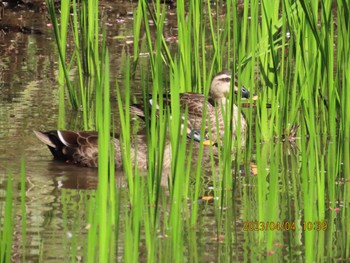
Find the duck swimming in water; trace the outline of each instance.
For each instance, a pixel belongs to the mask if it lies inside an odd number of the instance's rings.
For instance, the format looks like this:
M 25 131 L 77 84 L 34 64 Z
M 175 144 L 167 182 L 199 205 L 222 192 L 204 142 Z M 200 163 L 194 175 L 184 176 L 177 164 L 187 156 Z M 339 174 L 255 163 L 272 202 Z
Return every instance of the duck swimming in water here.
M 203 94 L 189 92 L 185 93 L 180 93 L 180 106 L 184 113 L 187 109 L 188 119 L 192 129 L 200 130 L 204 112 L 206 109 L 206 111 L 205 134 L 208 138 L 210 133 L 212 140 L 223 140 L 225 127 L 225 112 L 227 108 L 231 90 L 231 72 L 227 71 L 223 71 L 215 75 L 211 83 L 210 92 L 210 96 L 208 100 L 206 98 Z M 238 124 L 240 121 L 240 132 L 243 146 L 245 142 L 245 135 L 247 128 L 247 123 L 243 113 L 239 113 L 238 106 L 233 103 L 232 116 L 232 136 L 236 138 Z M 130 106 L 130 112 L 144 119 L 145 118 L 144 105 L 138 104 Z M 243 98 L 249 98 L 249 92 L 243 85 L 241 88 L 241 94 Z M 170 99 L 168 95 L 163 101 L 170 106 Z M 238 89 L 237 85 L 233 85 L 233 89 L 235 93 L 238 93 Z M 207 105 L 205 110 L 203 106 Z
M 87 167 L 98 167 L 98 132 L 94 131 L 72 131 L 56 130 L 43 132 L 34 130 L 34 132 L 38 139 L 48 146 L 48 147 L 55 159 L 69 163 L 72 163 Z M 146 135 L 135 135 L 131 137 L 130 150 L 131 161 L 133 165 L 137 165 L 140 170 L 146 170 L 148 165 L 148 152 L 147 139 Z M 114 144 L 115 169 L 123 169 L 122 151 L 120 139 L 117 135 L 111 138 Z M 171 146 L 168 139 L 165 144 L 163 165 L 170 165 L 171 157 Z M 187 128 L 187 137 L 195 141 L 200 141 L 200 134 L 198 131 Z

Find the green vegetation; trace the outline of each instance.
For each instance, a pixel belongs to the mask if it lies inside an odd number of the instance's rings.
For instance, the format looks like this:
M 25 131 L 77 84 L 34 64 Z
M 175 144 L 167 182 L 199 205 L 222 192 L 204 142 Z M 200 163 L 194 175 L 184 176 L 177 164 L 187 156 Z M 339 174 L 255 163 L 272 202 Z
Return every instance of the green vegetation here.
M 350 166 L 350 92 L 348 88 L 350 79 L 349 16 L 350 4 L 345 1 L 287 1 L 253 0 L 238 4 L 236 0 L 228 1 L 176 1 L 177 25 L 177 45 L 170 44 L 164 36 L 167 8 L 159 1 L 140 0 L 134 8 L 134 46 L 132 54 L 123 54 L 121 70 L 123 77 L 122 85 L 117 80 L 115 89 L 118 116 L 114 116 L 111 108 L 114 89 L 110 89 L 110 57 L 106 44 L 106 32 L 99 41 L 98 1 L 62 1 L 60 19 L 56 17 L 53 1 L 48 1 L 59 55 L 60 118 L 58 126 L 63 129 L 65 122 L 65 96 L 74 110 L 81 104 L 84 114 L 82 126 L 88 129 L 95 128 L 99 131 L 99 160 L 97 193 L 84 198 L 88 239 L 82 252 L 77 250 L 77 242 L 71 242 L 72 262 L 76 253 L 81 253 L 88 262 L 113 262 L 117 259 L 126 262 L 138 262 L 141 258 L 150 262 L 219 261 L 277 261 L 281 260 L 315 262 L 350 258 L 348 226 L 350 222 L 348 205 L 350 197 L 346 187 L 349 182 Z M 217 145 L 207 146 L 186 139 L 187 113 L 183 119 L 180 109 L 179 92 L 192 91 L 208 95 L 211 80 L 216 73 L 226 68 L 232 71 L 240 87 L 243 84 L 259 97 L 256 101 L 251 96 L 248 109 L 232 94 L 229 99 L 229 109 L 237 103 L 239 112 L 243 111 L 249 124 L 248 139 L 244 147 L 241 142 L 242 134 L 232 137 L 232 111 L 226 111 L 225 137 Z M 131 86 L 137 71 L 139 77 L 146 117 L 145 126 L 148 149 L 148 170 L 143 171 L 129 160 L 136 159 L 131 149 L 134 145 L 129 108 L 132 98 Z M 2 261 L 9 262 L 13 228 L 11 175 L 8 178 L 4 216 L 0 232 Z M 111 132 L 120 134 L 124 178 L 127 189 L 120 187 L 114 169 L 114 143 L 110 138 Z M 26 234 L 24 167 L 23 163 L 21 188 L 22 212 L 22 237 L 25 244 Z M 79 89 L 73 87 L 68 72 L 73 66 L 78 69 Z M 75 46 L 68 59 L 66 44 L 68 32 L 72 34 L 72 40 Z M 141 52 L 149 54 L 149 66 L 144 67 L 139 56 Z M 163 97 L 171 95 L 171 109 L 163 101 Z M 75 15 L 69 20 L 69 9 Z M 205 135 L 203 122 L 200 135 Z M 155 103 L 149 104 L 150 95 Z M 171 153 L 169 165 L 165 165 Z M 85 89 L 84 83 L 91 83 Z
M 10 262 L 11 256 L 13 237 L 13 228 L 14 228 L 12 219 L 13 215 L 13 211 L 12 200 L 13 196 L 12 181 L 12 175 L 10 172 L 9 175 L 7 179 L 6 198 L 5 202 L 4 207 L 1 207 L 1 213 L 4 214 L 0 223 L 0 238 L 1 242 L 0 249 L 0 253 L 1 261 L 4 262 Z

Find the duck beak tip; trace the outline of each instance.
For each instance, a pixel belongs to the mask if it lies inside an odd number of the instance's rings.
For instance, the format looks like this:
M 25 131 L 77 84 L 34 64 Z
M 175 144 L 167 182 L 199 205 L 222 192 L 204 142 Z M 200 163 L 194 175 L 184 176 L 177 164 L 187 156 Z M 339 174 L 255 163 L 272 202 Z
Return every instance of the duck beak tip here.
M 247 90 L 242 84 L 241 89 L 242 98 L 247 98 L 247 100 L 250 96 L 250 94 L 249 90 Z

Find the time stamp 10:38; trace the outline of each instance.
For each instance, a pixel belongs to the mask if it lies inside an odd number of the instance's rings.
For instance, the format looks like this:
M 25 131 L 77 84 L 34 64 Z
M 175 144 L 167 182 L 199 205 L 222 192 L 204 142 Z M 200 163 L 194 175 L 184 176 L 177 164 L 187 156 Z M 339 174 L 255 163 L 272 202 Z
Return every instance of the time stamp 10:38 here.
M 324 231 L 327 229 L 328 225 L 326 221 L 304 221 L 299 223 L 301 224 L 297 224 L 294 222 L 283 221 L 279 222 L 273 221 L 268 222 L 250 221 L 246 221 L 243 226 L 243 230 L 246 231 L 296 231 L 298 227 L 305 231 Z

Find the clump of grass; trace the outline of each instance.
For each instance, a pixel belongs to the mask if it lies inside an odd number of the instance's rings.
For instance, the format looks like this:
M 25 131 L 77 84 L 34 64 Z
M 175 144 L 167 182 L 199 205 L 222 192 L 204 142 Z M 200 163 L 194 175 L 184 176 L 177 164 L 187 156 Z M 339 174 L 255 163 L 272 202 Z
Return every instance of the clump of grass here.
M 124 258 L 129 261 L 138 261 L 141 240 L 145 235 L 148 261 L 166 258 L 171 261 L 183 261 L 190 258 L 196 259 L 195 246 L 188 243 L 195 240 L 194 230 L 199 223 L 199 208 L 198 199 L 201 193 L 201 157 L 203 146 L 199 146 L 198 165 L 193 169 L 191 165 L 192 148 L 180 133 L 182 117 L 187 115 L 180 110 L 179 93 L 185 91 L 199 91 L 207 95 L 212 75 L 224 68 L 229 68 L 240 84 L 244 84 L 259 95 L 256 113 L 252 109 L 244 110 L 250 123 L 249 134 L 250 139 L 245 152 L 239 150 L 232 154 L 232 147 L 241 149 L 239 133 L 236 140 L 232 136 L 232 104 L 237 103 L 242 112 L 238 101 L 230 97 L 230 109 L 224 117 L 227 123 L 223 143 L 218 142 L 217 156 L 211 156 L 212 175 L 215 197 L 219 200 L 214 202 L 215 230 L 217 237 L 224 235 L 224 245 L 225 257 L 230 259 L 237 230 L 235 210 L 236 186 L 242 181 L 248 185 L 253 185 L 253 191 L 244 189 L 241 195 L 244 202 L 243 221 L 274 222 L 282 220 L 292 220 L 299 226 L 306 222 L 323 221 L 326 217 L 326 202 L 335 203 L 342 193 L 336 191 L 335 180 L 341 169 L 345 174 L 349 169 L 349 147 L 346 143 L 341 146 L 330 145 L 327 159 L 320 154 L 324 141 L 317 136 L 324 133 L 334 139 L 340 134 L 337 144 L 348 137 L 350 127 L 348 104 L 350 96 L 347 87 L 349 76 L 348 4 L 338 0 L 337 30 L 333 25 L 332 1 L 311 2 L 307 1 L 292 2 L 284 1 L 245 1 L 242 17 L 238 16 L 237 1 L 226 1 L 224 19 L 220 15 L 219 5 L 213 6 L 209 0 L 207 6 L 195 1 L 187 4 L 183 1 L 177 1 L 178 36 L 178 50 L 174 53 L 170 52 L 163 34 L 166 10 L 158 0 L 151 4 L 143 0 L 138 4 L 134 17 L 135 38 L 132 64 L 126 59 L 124 87 L 126 96 L 124 100 L 117 85 L 117 95 L 121 126 L 121 140 L 124 168 L 127 179 L 130 207 L 126 215 L 124 228 L 119 227 L 119 200 L 115 201 L 113 158 L 113 146 L 110 142 L 110 123 L 108 51 L 103 62 L 99 61 L 98 51 L 95 33 L 83 35 L 94 44 L 89 50 L 87 61 L 91 58 L 97 85 L 96 95 L 97 125 L 100 132 L 99 185 L 97 200 L 91 200 L 89 240 L 89 261 L 96 260 L 95 248 L 98 247 L 99 258 L 103 261 L 113 258 L 115 250 L 111 249 L 118 240 L 118 230 L 124 229 Z M 130 116 L 128 111 L 130 95 L 130 79 L 137 69 L 140 50 L 145 47 L 150 55 L 150 71 L 141 70 L 141 83 L 146 111 L 146 130 L 148 138 L 148 165 L 147 178 L 142 177 L 137 167 L 132 165 Z M 258 245 L 252 253 L 260 260 L 262 251 L 273 251 L 276 240 L 284 242 L 277 230 L 252 232 L 244 236 L 251 242 Z M 309 231 L 304 233 L 304 259 L 311 261 L 322 260 L 324 255 L 316 254 L 316 248 L 323 247 L 325 235 Z M 273 142 L 290 133 L 296 125 L 301 126 L 297 134 L 302 140 L 296 143 L 302 155 L 292 161 L 293 167 L 288 169 L 289 158 L 283 144 Z M 169 188 L 168 197 L 162 190 L 164 151 L 169 136 L 171 145 L 171 167 L 168 180 Z M 256 160 L 257 176 L 252 178 L 249 165 L 245 164 L 246 177 L 241 176 L 240 166 L 243 160 Z M 163 97 L 171 94 L 171 112 L 163 102 Z M 295 240 L 289 239 L 297 247 L 303 233 L 299 228 Z M 142 26 L 144 30 L 146 45 L 139 46 Z M 157 238 L 159 228 L 167 238 L 163 241 Z M 152 34 L 149 19 L 153 19 L 156 35 Z M 149 87 L 155 102 L 149 107 Z M 335 229 L 332 225 L 328 236 L 333 236 Z M 114 235 L 110 234 L 114 222 L 116 225 Z M 342 215 L 342 223 L 346 223 L 345 211 Z M 97 28 L 96 21 L 87 28 Z M 91 211 L 98 208 L 95 218 Z M 271 110 L 266 107 L 266 103 L 271 103 Z M 336 40 L 337 52 L 333 51 Z M 80 77 L 84 70 L 81 64 Z M 165 85 L 170 79 L 170 87 Z M 193 188 L 191 182 L 194 177 Z
M 92 92 L 90 85 L 86 85 L 85 76 L 91 76 L 100 80 L 99 70 L 95 69 L 100 66 L 93 64 L 101 60 L 99 57 L 105 47 L 105 42 L 100 40 L 100 34 L 98 10 L 98 1 L 84 1 L 77 3 L 76 0 L 70 1 L 62 1 L 60 8 L 60 16 L 57 18 L 54 0 L 46 0 L 52 24 L 59 55 L 59 74 L 58 78 L 59 86 L 59 121 L 58 125 L 61 129 L 65 127 L 65 85 L 67 88 L 67 93 L 71 107 L 75 110 L 81 107 L 83 113 L 84 127 L 86 129 L 91 126 L 90 121 L 89 112 L 92 107 L 90 100 Z M 69 72 L 75 65 L 78 70 L 78 83 L 79 89 L 74 86 L 69 76 Z M 66 49 L 67 43 L 70 39 L 69 28 L 71 28 L 74 51 L 69 58 Z M 71 6 L 73 14 L 71 17 Z

